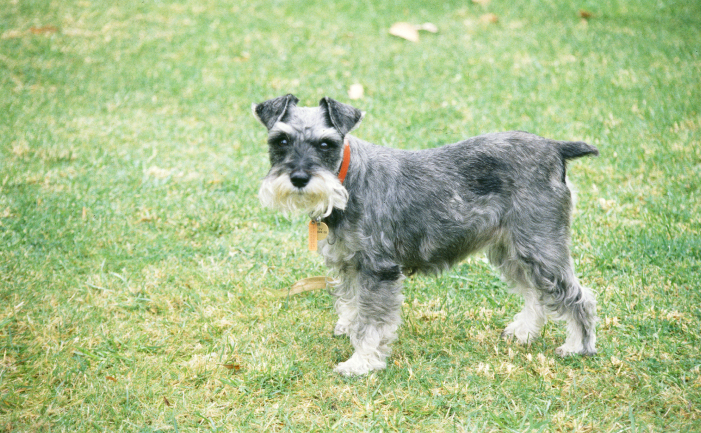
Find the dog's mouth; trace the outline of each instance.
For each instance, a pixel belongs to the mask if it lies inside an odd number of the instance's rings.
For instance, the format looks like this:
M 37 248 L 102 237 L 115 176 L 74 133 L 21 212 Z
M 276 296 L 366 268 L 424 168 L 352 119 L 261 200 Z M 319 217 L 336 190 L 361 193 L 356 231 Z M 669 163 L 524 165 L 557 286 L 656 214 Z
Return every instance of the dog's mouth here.
M 259 198 L 264 206 L 279 210 L 285 213 L 295 213 L 299 212 L 310 213 L 316 216 L 328 216 L 334 208 L 344 209 L 348 198 L 347 191 L 333 174 L 321 171 L 312 175 L 306 173 L 302 175 L 293 173 L 289 175 L 279 174 L 272 175 L 265 178 L 259 192 Z

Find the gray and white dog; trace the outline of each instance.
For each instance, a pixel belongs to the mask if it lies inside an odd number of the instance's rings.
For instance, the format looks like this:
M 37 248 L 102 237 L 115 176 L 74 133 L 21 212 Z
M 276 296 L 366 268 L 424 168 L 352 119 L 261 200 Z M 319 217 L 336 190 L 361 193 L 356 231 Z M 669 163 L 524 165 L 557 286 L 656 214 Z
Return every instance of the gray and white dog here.
M 271 168 L 258 193 L 263 205 L 286 213 L 303 212 L 329 226 L 329 236 L 318 242 L 318 249 L 335 275 L 335 308 L 339 316 L 334 333 L 348 335 L 356 352 L 334 370 L 344 375 L 359 375 L 384 368 L 401 321 L 402 280 L 414 272 L 437 273 L 447 269 L 473 252 L 486 251 L 488 259 L 525 299 L 525 306 L 501 335 L 525 345 L 537 337 L 549 317 L 566 321 L 567 333 L 566 342 L 555 351 L 562 356 L 595 354 L 596 300 L 590 289 L 580 285 L 575 275 L 569 249 L 571 197 L 565 178 L 567 160 L 587 155 L 598 155 L 598 149 L 583 142 L 555 141 L 524 132 L 508 132 L 483 135 L 438 148 L 415 151 L 398 150 L 374 145 L 347 134 L 359 124 L 365 114 L 353 107 L 325 97 L 317 107 L 297 107 L 298 98 L 288 95 L 253 105 L 254 114 L 267 128 Z M 348 169 L 344 179 L 339 179 L 339 171 Z M 351 154 L 343 152 L 347 145 Z

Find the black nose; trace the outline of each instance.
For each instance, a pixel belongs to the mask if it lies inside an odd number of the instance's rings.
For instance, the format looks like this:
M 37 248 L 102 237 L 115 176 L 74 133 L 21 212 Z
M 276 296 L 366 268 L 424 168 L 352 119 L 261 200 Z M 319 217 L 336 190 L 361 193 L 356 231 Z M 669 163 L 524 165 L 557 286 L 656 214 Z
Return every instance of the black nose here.
M 296 170 L 290 174 L 290 179 L 292 184 L 297 188 L 301 188 L 305 187 L 308 183 L 310 179 L 310 175 L 305 172 L 306 171 L 300 170 Z

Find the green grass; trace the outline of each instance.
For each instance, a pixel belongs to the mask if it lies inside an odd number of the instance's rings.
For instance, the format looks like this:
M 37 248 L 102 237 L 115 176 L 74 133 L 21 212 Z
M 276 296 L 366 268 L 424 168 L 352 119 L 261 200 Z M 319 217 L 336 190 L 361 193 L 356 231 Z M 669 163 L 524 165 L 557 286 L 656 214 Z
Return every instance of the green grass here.
M 701 431 L 701 286 L 701 85 L 701 3 L 668 1 L 494 2 L 484 7 L 471 2 L 245 1 L 195 0 L 168 1 L 4 0 L 0 8 L 0 431 L 475 431 L 619 432 Z M 409 149 L 430 147 L 490 131 L 521 129 L 557 139 L 585 140 L 600 147 L 601 157 L 572 162 L 568 177 L 580 189 L 573 227 L 573 253 L 579 278 L 599 295 L 598 356 L 558 359 L 553 352 L 565 336 L 562 325 L 547 325 L 542 338 L 528 349 L 501 341 L 498 334 L 519 309 L 519 301 L 478 257 L 439 277 L 407 280 L 403 327 L 386 371 L 350 380 L 330 373 L 334 365 L 352 354 L 349 341 L 330 337 L 334 321 L 330 296 L 323 292 L 277 298 L 298 279 L 326 273 L 319 257 L 304 250 L 305 218 L 286 219 L 260 207 L 255 194 L 268 166 L 264 131 L 250 113 L 250 104 L 291 92 L 311 106 L 326 94 L 368 112 L 356 136 L 380 144 Z M 413 44 L 386 33 L 395 21 L 432 22 L 441 30 Z M 349 102 L 346 92 L 354 82 L 365 86 L 365 98 Z M 495 13 L 498 24 L 480 22 L 484 13 Z M 579 8 L 594 14 L 587 23 L 578 18 Z

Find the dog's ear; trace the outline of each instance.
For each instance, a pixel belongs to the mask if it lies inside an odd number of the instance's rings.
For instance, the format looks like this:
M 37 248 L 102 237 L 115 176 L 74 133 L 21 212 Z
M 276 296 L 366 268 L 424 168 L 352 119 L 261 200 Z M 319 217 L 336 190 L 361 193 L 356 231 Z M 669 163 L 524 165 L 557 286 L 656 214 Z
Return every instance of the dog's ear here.
M 294 106 L 300 101 L 292 94 L 287 95 L 276 98 L 257 104 L 252 104 L 253 113 L 259 120 L 269 131 L 284 115 L 290 106 Z
M 319 105 L 326 115 L 331 124 L 344 136 L 349 132 L 358 126 L 364 117 L 364 113 L 357 109 L 349 105 L 344 104 L 327 97 L 320 100 Z

